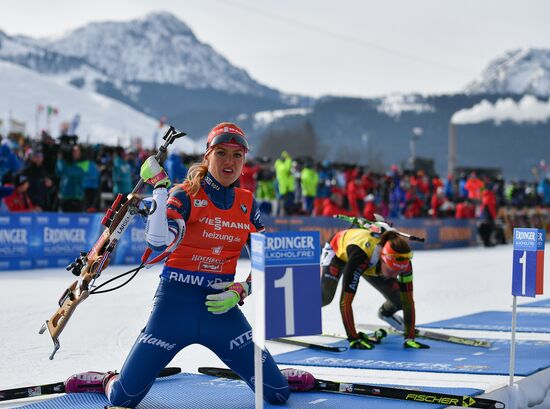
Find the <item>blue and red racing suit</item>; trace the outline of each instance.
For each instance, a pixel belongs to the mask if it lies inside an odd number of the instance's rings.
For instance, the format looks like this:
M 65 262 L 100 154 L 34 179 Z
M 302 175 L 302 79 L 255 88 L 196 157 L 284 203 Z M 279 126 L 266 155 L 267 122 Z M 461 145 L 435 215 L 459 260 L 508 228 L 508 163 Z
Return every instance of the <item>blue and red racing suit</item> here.
M 118 379 L 112 382 L 108 397 L 112 405 L 134 407 L 141 401 L 153 384 L 158 373 L 186 346 L 197 343 L 209 348 L 230 368 L 240 375 L 250 387 L 254 389 L 254 347 L 251 327 L 238 306 L 218 315 L 208 312 L 205 303 L 206 295 L 220 291 L 210 288 L 213 283 L 233 281 L 238 257 L 251 232 L 264 230 L 258 207 L 251 193 L 245 189 L 221 186 L 208 172 L 203 181 L 198 194 L 191 198 L 180 184 L 172 189 L 167 204 L 168 225 L 174 236 L 180 235 L 181 240 L 167 258 L 154 299 L 153 309 L 146 325 L 137 338 L 123 366 Z M 279 370 L 269 352 L 265 350 L 263 358 L 264 398 L 271 403 L 285 403 L 290 393 L 288 383 Z M 181 238 L 182 225 L 187 230 Z

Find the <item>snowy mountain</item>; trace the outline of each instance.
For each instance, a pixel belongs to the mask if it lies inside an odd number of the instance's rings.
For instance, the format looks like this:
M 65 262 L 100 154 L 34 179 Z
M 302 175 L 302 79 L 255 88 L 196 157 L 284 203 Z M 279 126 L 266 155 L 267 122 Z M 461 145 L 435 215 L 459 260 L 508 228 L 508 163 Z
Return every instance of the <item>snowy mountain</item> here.
M 62 122 L 70 122 L 78 115 L 80 119 L 76 130 L 81 142 L 128 146 L 138 138 L 142 140 L 143 146 L 153 147 L 153 138 L 158 129 L 158 121 L 119 102 L 93 92 L 78 89 L 68 85 L 57 83 L 31 70 L 12 63 L 0 61 L 0 77 L 2 85 L 2 94 L 0 98 L 0 117 L 8 127 L 11 119 L 24 124 L 29 135 L 36 135 L 36 128 L 40 129 L 49 128 L 55 135 Z M 193 152 L 195 143 L 185 137 L 177 148 L 187 152 Z M 46 110 L 37 110 L 38 106 L 54 106 L 59 113 L 47 117 Z
M 92 23 L 70 32 L 62 37 L 54 39 L 42 39 L 35 42 L 50 50 L 66 56 L 80 58 L 99 68 L 111 78 L 126 81 L 137 81 L 176 84 L 192 89 L 211 88 L 236 93 L 248 93 L 260 95 L 275 94 L 277 92 L 257 83 L 242 69 L 235 67 L 224 57 L 206 44 L 200 42 L 187 25 L 168 12 L 154 12 L 144 17 L 126 22 L 104 22 Z
M 35 39 L 22 36 L 10 37 L 0 32 L 0 58 L 21 64 L 43 73 L 67 76 L 69 71 L 71 79 L 86 83 L 95 80 L 99 72 L 112 81 L 138 82 L 181 85 L 188 89 L 212 89 L 235 93 L 241 93 L 274 98 L 282 97 L 278 91 L 262 85 L 251 78 L 246 71 L 234 66 L 224 57 L 206 44 L 200 42 L 186 24 L 168 12 L 155 12 L 138 19 L 125 22 L 95 22 L 71 31 L 60 37 Z M 79 73 L 77 69 L 85 70 Z M 91 70 L 93 75 L 88 77 Z
M 518 49 L 508 52 L 492 61 L 479 77 L 472 82 L 466 87 L 465 91 L 470 94 L 478 94 L 482 93 L 495 94 L 531 94 L 545 97 L 550 96 L 550 49 Z
M 53 78 L 58 82 L 97 92 L 120 101 L 152 117 L 167 116 L 169 122 L 187 131 L 191 137 L 200 138 L 213 124 L 222 120 L 231 120 L 240 114 L 250 114 L 260 111 L 293 108 L 311 105 L 313 98 L 285 94 L 257 82 L 244 70 L 233 65 L 223 56 L 211 47 L 199 41 L 187 25 L 168 12 L 155 12 L 138 19 L 125 22 L 102 22 L 92 23 L 55 38 L 34 39 L 22 36 L 8 36 L 0 31 L 0 60 L 13 62 Z
M 108 77 L 95 67 L 91 66 L 87 61 L 81 58 L 61 54 L 44 47 L 40 46 L 36 40 L 26 37 L 11 37 L 0 31 L 0 60 L 12 62 L 23 66 L 42 74 L 53 76 L 60 75 L 67 77 L 67 73 L 73 73 L 66 82 L 69 82 L 73 78 L 81 76 L 85 73 L 87 77 L 91 75 L 97 78 L 105 80 Z

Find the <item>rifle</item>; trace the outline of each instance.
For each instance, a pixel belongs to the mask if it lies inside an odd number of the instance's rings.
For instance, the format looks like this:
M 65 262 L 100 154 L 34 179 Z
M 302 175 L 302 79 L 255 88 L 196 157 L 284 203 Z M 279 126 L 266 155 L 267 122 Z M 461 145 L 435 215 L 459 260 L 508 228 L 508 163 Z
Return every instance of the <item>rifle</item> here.
M 353 217 L 340 214 L 333 217 L 349 222 L 353 227 L 358 227 L 364 229 L 370 230 L 377 234 L 381 234 L 385 231 L 395 231 L 398 235 L 406 238 L 412 241 L 424 242 L 426 238 L 415 236 L 399 231 L 393 227 L 390 223 L 386 222 L 382 216 L 375 214 L 376 221 L 371 221 L 365 218 L 361 217 Z
M 123 203 L 123 194 L 118 194 L 113 203 L 106 212 L 101 222 L 105 229 L 92 248 L 89 253 L 81 252 L 74 262 L 68 265 L 66 269 L 72 272 L 79 279 L 71 284 L 63 293 L 58 302 L 59 307 L 52 317 L 43 324 L 39 332 L 41 334 L 48 330 L 54 344 L 54 350 L 48 359 L 53 360 L 55 354 L 60 347 L 59 336 L 74 312 L 77 306 L 89 296 L 92 285 L 109 263 L 110 257 L 123 234 L 136 214 L 144 212 L 138 208 L 141 201 L 140 193 L 145 183 L 141 178 L 130 194 L 129 193 Z M 170 126 L 163 137 L 164 143 L 159 149 L 155 157 L 160 164 L 166 157 L 167 149 L 176 139 L 187 134 Z

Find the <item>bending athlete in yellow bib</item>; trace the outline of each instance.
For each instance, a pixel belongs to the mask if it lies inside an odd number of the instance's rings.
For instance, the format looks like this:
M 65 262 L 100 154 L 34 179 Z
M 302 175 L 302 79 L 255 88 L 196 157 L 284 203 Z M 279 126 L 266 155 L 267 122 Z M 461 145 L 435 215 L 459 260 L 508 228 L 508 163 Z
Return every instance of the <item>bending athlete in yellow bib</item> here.
M 339 280 L 343 275 L 343 282 L 340 303 L 341 316 L 351 348 L 360 349 L 372 349 L 376 341 L 371 337 L 356 330 L 352 305 L 361 277 L 375 287 L 386 299 L 378 311 L 379 317 L 404 333 L 404 347 L 419 349 L 430 347 L 415 340 L 415 309 L 413 295 L 412 251 L 407 241 L 395 231 L 388 230 L 381 234 L 376 234 L 367 229 L 353 228 L 337 232 L 325 246 L 321 257 L 323 306 L 327 305 L 333 300 Z M 394 313 L 403 309 L 403 319 Z

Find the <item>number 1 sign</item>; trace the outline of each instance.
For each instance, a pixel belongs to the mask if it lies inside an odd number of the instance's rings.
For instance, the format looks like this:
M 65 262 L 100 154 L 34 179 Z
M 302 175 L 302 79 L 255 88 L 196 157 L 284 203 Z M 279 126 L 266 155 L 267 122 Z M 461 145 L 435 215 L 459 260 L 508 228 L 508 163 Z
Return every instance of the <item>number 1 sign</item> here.
M 534 297 L 539 294 L 543 293 L 544 252 L 545 242 L 545 231 L 533 228 L 514 228 L 513 249 L 512 282 L 512 293 L 513 297 L 512 312 L 512 323 L 510 357 L 510 376 L 509 385 L 512 386 L 514 382 L 515 360 L 515 345 L 517 296 L 525 296 Z
M 514 228 L 514 235 L 512 281 L 512 295 L 534 297 L 543 292 L 544 251 L 545 243 L 545 230 L 530 228 Z
M 280 232 L 276 233 L 252 234 L 251 248 L 252 276 L 252 286 L 255 299 L 259 301 L 256 305 L 256 311 L 260 316 L 255 325 L 259 337 L 265 333 L 265 339 L 269 339 L 286 336 L 311 335 L 322 333 L 321 320 L 321 298 L 319 262 L 320 258 L 319 232 Z M 255 337 L 255 341 L 261 341 Z M 265 301 L 261 302 L 263 296 Z

